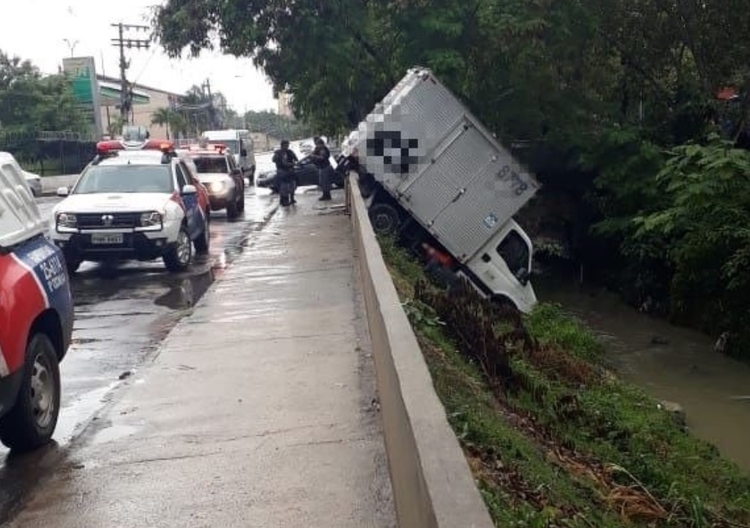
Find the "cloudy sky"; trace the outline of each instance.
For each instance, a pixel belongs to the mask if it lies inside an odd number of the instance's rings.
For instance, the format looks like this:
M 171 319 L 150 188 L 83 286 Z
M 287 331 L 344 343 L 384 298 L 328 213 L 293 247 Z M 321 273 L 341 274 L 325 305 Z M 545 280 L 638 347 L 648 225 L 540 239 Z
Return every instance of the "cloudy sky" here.
M 117 29 L 109 25 L 117 22 L 148 25 L 149 8 L 161 0 L 125 0 L 114 2 L 103 2 L 99 0 L 23 0 L 13 3 L 13 9 L 0 18 L 0 51 L 30 60 L 45 73 L 56 73 L 63 58 L 71 55 L 71 45 L 76 56 L 91 56 L 95 58 L 98 73 L 118 77 L 118 49 L 111 45 L 111 39 L 117 37 Z M 128 73 L 129 80 L 176 93 L 183 93 L 193 85 L 202 83 L 210 77 L 212 90 L 224 93 L 232 107 L 239 112 L 250 110 L 277 109 L 270 85 L 262 73 L 256 70 L 250 60 L 224 56 L 217 52 L 203 54 L 197 59 L 170 60 L 157 46 L 149 50 L 132 50 L 127 53 L 132 65 Z M 142 32 L 131 32 L 126 35 L 142 39 L 148 37 Z

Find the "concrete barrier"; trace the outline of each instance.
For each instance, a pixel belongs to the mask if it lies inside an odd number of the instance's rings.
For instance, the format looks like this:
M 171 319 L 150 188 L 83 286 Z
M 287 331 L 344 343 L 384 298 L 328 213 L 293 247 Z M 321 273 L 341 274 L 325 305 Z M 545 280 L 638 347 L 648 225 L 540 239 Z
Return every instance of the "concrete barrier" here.
M 405 314 L 376 239 L 355 177 L 351 177 L 348 188 L 352 222 L 374 359 L 388 461 L 398 522 L 402 528 L 490 528 L 494 526 L 477 487 L 458 441 L 448 422 L 444 409 L 434 389 L 431 377 L 415 335 Z
M 42 187 L 42 195 L 54 195 L 59 187 L 65 187 L 72 186 L 75 182 L 79 175 L 80 174 L 70 174 L 72 175 L 50 176 L 41 177 Z

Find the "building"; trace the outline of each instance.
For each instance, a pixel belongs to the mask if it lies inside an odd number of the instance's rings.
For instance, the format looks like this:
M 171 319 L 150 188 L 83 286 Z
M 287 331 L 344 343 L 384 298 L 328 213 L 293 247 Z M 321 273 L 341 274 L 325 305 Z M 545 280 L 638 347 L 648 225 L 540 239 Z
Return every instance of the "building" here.
M 278 115 L 293 118 L 293 113 L 291 105 L 292 95 L 285 92 L 281 92 L 278 96 Z
M 152 137 L 162 137 L 166 135 L 165 127 L 157 125 L 152 125 L 151 121 L 154 113 L 161 108 L 169 108 L 177 105 L 182 95 L 151 87 L 137 84 L 133 88 L 133 105 L 130 118 L 132 125 L 145 127 Z M 97 75 L 99 90 L 99 99 L 102 127 L 105 132 L 118 133 L 120 117 L 121 85 L 119 79 L 102 75 Z

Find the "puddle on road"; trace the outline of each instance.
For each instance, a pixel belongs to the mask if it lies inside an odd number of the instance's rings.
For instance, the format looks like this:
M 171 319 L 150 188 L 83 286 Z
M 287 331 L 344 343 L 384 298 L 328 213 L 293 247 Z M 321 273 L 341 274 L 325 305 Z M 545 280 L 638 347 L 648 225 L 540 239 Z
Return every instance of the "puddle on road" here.
M 139 429 L 138 427 L 122 425 L 112 425 L 99 430 L 91 440 L 92 443 L 98 445 L 118 440 L 136 433 Z

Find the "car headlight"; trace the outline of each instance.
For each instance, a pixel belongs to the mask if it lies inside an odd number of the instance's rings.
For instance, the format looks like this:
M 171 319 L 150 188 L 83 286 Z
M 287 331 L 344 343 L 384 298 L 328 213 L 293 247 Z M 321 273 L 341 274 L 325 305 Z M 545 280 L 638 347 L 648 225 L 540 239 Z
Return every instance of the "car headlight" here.
M 209 190 L 213 193 L 219 193 L 223 191 L 225 186 L 224 182 L 211 182 L 209 185 Z
M 161 213 L 154 211 L 141 214 L 140 223 L 140 227 L 148 227 L 161 226 L 163 218 Z
M 76 215 L 68 213 L 58 213 L 56 217 L 56 221 L 57 227 L 68 228 L 77 228 L 77 220 Z

